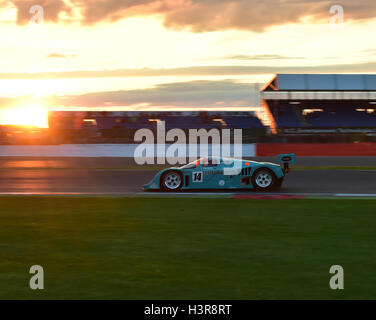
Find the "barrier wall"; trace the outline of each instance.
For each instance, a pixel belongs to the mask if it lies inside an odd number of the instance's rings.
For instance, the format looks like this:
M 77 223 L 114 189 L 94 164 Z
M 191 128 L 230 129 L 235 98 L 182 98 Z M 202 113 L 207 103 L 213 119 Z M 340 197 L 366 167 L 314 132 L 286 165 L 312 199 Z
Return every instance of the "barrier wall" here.
M 138 145 L 134 144 L 65 144 L 61 145 L 34 145 L 30 146 L 20 145 L 0 145 L 0 157 L 79 157 L 122 157 L 133 158 L 136 149 Z M 241 146 L 243 157 L 254 157 L 256 148 L 254 144 L 244 144 Z M 154 148 L 154 157 L 165 157 L 165 152 L 160 152 L 156 145 L 151 148 Z M 234 144 L 229 146 L 230 156 L 234 156 Z M 209 144 L 207 149 L 209 154 L 211 154 L 213 146 Z M 189 155 L 189 145 L 184 145 L 186 151 L 186 155 Z M 198 145 L 197 150 L 198 157 L 200 155 L 200 145 Z M 167 152 L 170 145 L 166 144 L 165 148 Z M 205 148 L 206 144 L 201 146 Z
M 283 153 L 294 153 L 298 156 L 376 156 L 376 143 L 296 143 L 287 143 L 285 144 L 275 143 L 256 144 L 256 155 L 261 157 L 264 156 L 271 156 L 273 157 Z
M 125 157 L 127 158 L 134 157 L 135 150 L 138 145 L 132 144 L 83 144 L 71 145 L 67 144 L 65 145 L 44 145 L 26 146 L 16 145 L 0 145 L 0 157 L 96 157 Z M 274 157 L 282 153 L 294 153 L 298 156 L 376 156 L 376 143 L 356 143 L 352 144 L 342 143 L 336 144 L 326 143 L 317 143 L 297 144 L 287 143 L 285 144 L 273 143 L 267 144 L 242 144 L 242 155 L 244 158 L 251 157 Z M 159 157 L 165 155 L 159 152 L 154 145 L 154 155 Z M 230 146 L 230 155 L 234 156 L 234 146 Z M 189 147 L 185 146 L 187 157 L 189 154 Z M 208 149 L 210 155 L 213 146 L 209 145 Z M 200 157 L 200 151 L 198 146 L 197 153 Z M 166 150 L 168 149 L 170 145 L 166 145 Z

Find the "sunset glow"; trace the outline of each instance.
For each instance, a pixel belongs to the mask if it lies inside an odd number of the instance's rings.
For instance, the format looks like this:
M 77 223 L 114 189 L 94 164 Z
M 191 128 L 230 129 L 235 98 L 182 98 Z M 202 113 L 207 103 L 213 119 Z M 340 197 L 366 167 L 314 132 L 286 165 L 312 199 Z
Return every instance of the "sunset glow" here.
M 1 110 L 1 125 L 14 125 L 29 126 L 33 126 L 43 128 L 48 128 L 48 112 L 44 107 L 36 105 L 27 105 L 29 106 L 15 107 Z
M 119 110 L 252 110 L 260 107 L 259 89 L 277 73 L 376 73 L 374 34 L 376 2 L 358 2 L 356 11 L 348 0 L 343 0 L 344 20 L 338 25 L 332 22 L 343 20 L 334 18 L 327 1 L 322 0 L 312 1 L 219 1 L 152 0 L 137 2 L 105 0 L 99 1 L 44 0 L 39 3 L 44 9 L 43 23 L 34 23 L 29 10 L 28 1 L 6 1 L 6 5 L 0 5 L 0 23 L 2 27 L 2 46 L 7 49 L 0 52 L 0 95 L 1 123 L 46 125 L 46 110 L 71 108 L 111 110 L 115 108 Z M 43 107 L 35 107 L 33 101 L 42 101 Z

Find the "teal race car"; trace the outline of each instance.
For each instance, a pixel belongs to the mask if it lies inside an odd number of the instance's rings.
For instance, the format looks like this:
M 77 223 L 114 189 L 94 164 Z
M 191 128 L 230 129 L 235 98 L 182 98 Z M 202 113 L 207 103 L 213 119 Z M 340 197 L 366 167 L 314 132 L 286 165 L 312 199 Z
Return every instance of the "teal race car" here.
M 285 176 L 289 172 L 291 164 L 296 162 L 295 154 L 281 154 L 278 158 L 281 165 L 274 163 L 235 159 L 211 157 L 213 158 L 202 158 L 181 167 L 175 167 L 164 169 L 157 173 L 150 183 L 143 186 L 145 191 L 157 190 L 173 192 L 173 191 L 188 190 L 223 189 L 242 189 L 271 190 L 271 189 L 281 187 Z

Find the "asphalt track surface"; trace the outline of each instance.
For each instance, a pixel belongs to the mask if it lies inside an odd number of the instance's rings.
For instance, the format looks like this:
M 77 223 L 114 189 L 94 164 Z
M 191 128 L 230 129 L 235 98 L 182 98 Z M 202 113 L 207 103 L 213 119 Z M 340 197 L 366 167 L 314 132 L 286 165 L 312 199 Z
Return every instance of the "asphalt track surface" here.
M 137 166 L 133 158 L 124 158 L 102 157 L 96 158 L 50 157 L 0 157 L 0 169 L 25 168 L 108 168 L 122 168 L 126 166 L 134 167 Z M 328 167 L 345 166 L 376 166 L 376 157 L 298 157 L 296 165 L 299 166 L 324 166 Z M 277 157 L 256 157 L 249 160 L 271 162 L 277 162 Z
M 16 170 L 2 170 L 0 180 L 0 194 L 24 193 L 49 194 L 59 193 L 76 194 L 127 194 L 142 193 L 142 185 L 150 181 L 157 171 L 153 170 L 112 170 L 76 169 L 65 169 L 61 170 L 45 169 L 20 169 Z M 376 170 L 298 170 L 292 172 L 286 177 L 284 185 L 278 192 L 284 194 L 315 194 L 319 195 L 348 194 L 376 194 Z M 255 190 L 245 192 L 256 194 Z M 244 191 L 236 192 L 237 193 L 244 193 Z
M 115 195 L 144 194 L 142 186 L 150 181 L 157 172 L 158 168 L 144 170 L 141 166 L 134 166 L 133 159 L 121 158 L 50 158 L 0 157 L 0 195 L 13 194 L 81 194 Z M 300 157 L 296 165 L 302 167 L 307 166 L 312 169 L 316 167 L 338 167 L 345 166 L 364 167 L 364 169 L 346 170 L 331 169 L 327 170 L 292 170 L 286 178 L 282 188 L 272 193 L 285 194 L 295 194 L 330 195 L 342 194 L 365 195 L 376 195 L 376 170 L 372 170 L 376 165 L 376 157 Z M 255 191 L 250 190 L 246 191 L 229 191 L 229 193 L 242 193 L 259 194 Z M 226 191 L 205 190 L 204 192 L 210 194 L 226 193 Z M 276 161 L 272 158 L 255 158 L 251 160 L 266 161 Z M 164 193 L 155 193 L 159 196 Z

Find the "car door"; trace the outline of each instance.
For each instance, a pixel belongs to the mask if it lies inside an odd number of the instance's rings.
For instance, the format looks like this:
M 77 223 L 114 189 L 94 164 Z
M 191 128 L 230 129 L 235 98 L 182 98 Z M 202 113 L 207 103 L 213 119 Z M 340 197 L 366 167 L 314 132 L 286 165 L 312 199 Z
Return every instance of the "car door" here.
M 219 181 L 219 185 L 223 186 L 225 188 L 239 188 L 240 184 L 240 174 L 239 176 L 242 166 L 242 162 L 237 160 L 238 161 L 234 161 L 233 159 L 228 159 L 224 161 L 222 161 L 222 173 L 223 171 L 222 180 L 224 181 Z
M 218 159 L 216 161 L 204 163 L 203 166 L 204 178 L 210 186 L 210 188 L 217 189 L 223 189 L 232 188 L 234 185 L 234 175 L 225 175 L 224 170 L 226 165 L 222 159 L 219 162 Z
M 222 174 L 220 167 L 220 163 L 211 159 L 205 159 L 202 164 L 203 178 L 205 183 L 204 184 L 206 188 L 216 188 L 217 186 L 218 176 L 221 176 Z

